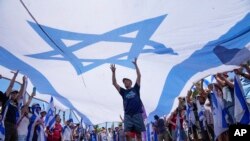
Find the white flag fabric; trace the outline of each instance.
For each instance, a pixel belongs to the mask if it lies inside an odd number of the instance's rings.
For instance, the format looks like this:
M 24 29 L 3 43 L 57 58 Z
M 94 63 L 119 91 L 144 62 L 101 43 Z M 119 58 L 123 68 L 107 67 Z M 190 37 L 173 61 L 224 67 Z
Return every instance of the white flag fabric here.
M 244 95 L 244 91 L 243 90 L 242 85 L 238 76 L 239 75 L 235 75 L 234 80 L 234 104 L 235 102 L 234 111 L 234 117 L 236 122 L 238 123 L 245 124 L 249 124 L 250 122 L 250 115 Z
M 55 114 L 55 110 L 53 98 L 52 96 L 51 99 L 47 109 L 48 110 L 45 118 L 45 127 L 48 127 L 49 130 L 52 130 L 53 129 L 56 122 Z
M 177 104 L 175 98 L 180 95 L 185 95 L 193 83 L 214 72 L 230 70 L 243 61 L 250 59 L 250 1 L 234 0 L 211 0 L 207 1 L 195 0 L 135 0 L 112 0 L 106 1 L 92 0 L 1 0 L 0 7 L 0 73 L 10 78 L 9 70 L 20 70 L 20 73 L 28 76 L 31 82 L 29 85 L 37 86 L 38 98 L 48 94 L 52 96 L 67 107 L 73 110 L 83 118 L 86 124 L 94 124 L 109 121 L 119 121 L 119 115 L 123 114 L 122 98 L 112 85 L 110 64 L 116 64 L 117 82 L 123 87 L 122 78 L 126 77 L 130 78 L 135 82 L 136 74 L 132 60 L 137 57 L 142 76 L 141 81 L 141 98 L 148 114 L 148 122 L 152 121 L 155 114 L 162 116 L 169 113 Z
M 213 114 L 214 128 L 215 140 L 217 139 L 220 134 L 227 130 L 228 130 L 228 126 L 226 122 L 225 115 L 226 117 L 226 112 L 224 111 L 222 106 L 220 102 L 220 98 L 217 96 L 217 92 L 214 90 L 213 89 L 213 93 L 210 94 L 212 103 L 213 109 L 212 108 Z

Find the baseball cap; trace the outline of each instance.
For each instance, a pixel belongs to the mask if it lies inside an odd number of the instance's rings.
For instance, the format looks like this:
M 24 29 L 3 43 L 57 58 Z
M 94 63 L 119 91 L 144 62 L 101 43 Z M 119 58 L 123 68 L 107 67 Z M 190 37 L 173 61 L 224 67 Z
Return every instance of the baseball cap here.
M 123 81 L 124 82 L 126 80 L 132 81 L 128 78 L 123 78 L 122 82 Z
M 66 121 L 70 123 L 73 122 L 73 119 L 71 118 Z

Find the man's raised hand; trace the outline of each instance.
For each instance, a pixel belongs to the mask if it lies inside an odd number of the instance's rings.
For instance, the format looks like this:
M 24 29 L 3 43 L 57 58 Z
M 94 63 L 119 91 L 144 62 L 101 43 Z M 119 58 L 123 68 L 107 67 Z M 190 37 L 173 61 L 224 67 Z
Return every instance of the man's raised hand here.
M 110 67 L 111 71 L 113 72 L 117 71 L 116 70 L 115 64 L 111 64 Z
M 136 58 L 131 62 L 135 65 L 137 65 L 137 58 Z

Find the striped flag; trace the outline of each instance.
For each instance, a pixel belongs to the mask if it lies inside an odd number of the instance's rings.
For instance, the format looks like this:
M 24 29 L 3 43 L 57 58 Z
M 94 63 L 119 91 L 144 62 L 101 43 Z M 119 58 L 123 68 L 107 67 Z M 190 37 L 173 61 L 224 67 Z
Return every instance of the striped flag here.
M 176 124 L 176 141 L 181 141 L 180 133 L 181 127 L 180 116 L 179 112 L 177 115 Z
M 206 121 L 205 114 L 205 109 L 204 105 L 201 105 L 198 99 L 198 95 L 196 98 L 197 111 L 198 111 L 199 122 L 200 120 L 201 122 L 202 129 L 203 127 L 206 131 L 206 123 L 205 125 Z
M 36 129 L 37 137 L 37 141 L 46 141 L 46 135 L 45 137 L 44 127 L 42 125 L 38 125 Z
M 82 134 L 83 136 L 84 132 L 85 127 L 86 127 L 82 117 L 81 117 L 79 129 L 78 127 L 79 131 L 78 129 L 79 139 L 80 141 Z
M 196 98 L 196 103 L 197 107 L 199 120 L 202 121 L 205 119 L 205 114 L 204 116 L 205 109 L 203 104 L 202 106 L 197 98 L 199 97 Z
M 5 129 L 3 121 L 3 119 L 1 119 L 0 122 L 0 140 L 3 141 L 5 140 Z
M 45 126 L 49 128 L 49 130 L 52 130 L 54 126 L 56 121 L 55 117 L 54 113 L 55 115 L 55 110 L 53 98 L 52 96 L 50 102 L 48 106 L 48 111 L 45 118 Z
M 40 115 L 39 111 L 40 113 L 39 107 L 40 109 L 39 105 L 34 105 L 36 106 L 32 106 L 32 113 L 33 113 L 31 117 L 30 118 L 30 122 L 28 128 L 27 141 L 33 141 L 33 139 L 35 135 L 36 134 L 37 136 L 37 132 L 35 130 L 36 124 L 37 122 L 40 118 L 39 113 Z
M 213 109 L 213 114 L 214 126 L 215 140 L 217 139 L 220 134 L 227 130 L 228 130 L 228 128 L 225 117 L 226 113 L 223 109 L 223 108 L 220 102 L 219 101 L 219 96 L 218 98 L 217 93 L 215 89 L 214 88 L 213 93 L 209 94 L 211 95 L 211 99 L 213 108 L 212 111 Z
M 237 75 L 235 75 L 234 82 L 234 102 L 235 104 L 234 115 L 236 122 L 243 124 L 248 124 L 250 121 L 250 117 L 249 110 L 247 106 L 246 99 L 245 101 L 244 93 L 241 82 L 240 81 Z
M 10 101 L 9 99 L 6 103 L 6 107 L 5 108 L 2 116 L 0 122 L 0 139 L 5 140 L 5 128 L 4 123 L 9 106 L 10 102 Z
M 188 124 L 188 127 L 191 127 L 191 118 L 190 114 L 191 110 L 191 106 L 188 104 L 187 99 L 186 97 L 185 101 L 186 111 L 185 109 L 186 120 Z

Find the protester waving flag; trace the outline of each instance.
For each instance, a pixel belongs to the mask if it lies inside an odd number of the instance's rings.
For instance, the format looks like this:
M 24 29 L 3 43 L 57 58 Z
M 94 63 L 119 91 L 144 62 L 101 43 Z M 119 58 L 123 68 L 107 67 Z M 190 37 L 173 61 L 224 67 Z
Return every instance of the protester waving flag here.
M 250 116 L 248 107 L 247 106 L 246 101 L 244 97 L 244 92 L 240 81 L 238 75 L 235 75 L 234 80 L 234 101 L 235 105 L 234 110 L 235 111 L 234 114 L 235 119 L 237 123 L 245 124 L 249 124 L 250 120 Z
M 53 98 L 52 96 L 49 104 L 48 107 L 48 113 L 46 115 L 45 122 L 45 126 L 49 128 L 49 130 L 52 130 L 54 126 L 56 121 L 55 118 L 55 110 Z
M 228 130 L 228 128 L 225 117 L 226 114 L 225 111 L 224 111 L 222 106 L 219 101 L 219 97 L 217 96 L 217 92 L 214 87 L 213 93 L 210 94 L 213 108 L 212 111 L 213 109 L 213 115 L 214 125 L 214 129 L 215 139 L 217 139 L 220 134 L 227 130 Z

